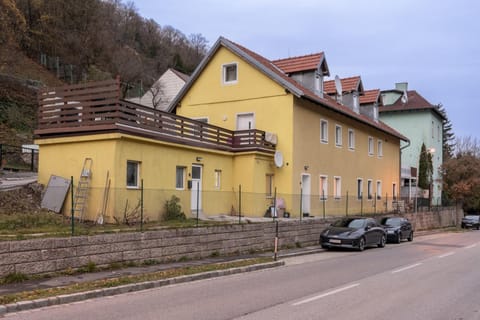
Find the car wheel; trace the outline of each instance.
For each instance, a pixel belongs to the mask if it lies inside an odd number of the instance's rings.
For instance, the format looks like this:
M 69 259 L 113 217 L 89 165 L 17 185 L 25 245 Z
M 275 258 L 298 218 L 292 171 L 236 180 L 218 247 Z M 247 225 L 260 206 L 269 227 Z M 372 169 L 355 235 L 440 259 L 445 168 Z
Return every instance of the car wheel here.
M 409 238 L 408 236 L 408 241 L 411 241 L 409 242 L 413 241 L 413 231 L 411 231 Z
M 384 235 L 382 235 L 379 244 L 378 242 L 378 247 L 382 248 L 385 247 L 386 241 L 386 236 Z
M 462 229 L 466 227 L 465 226 L 464 224 L 461 224 L 461 227 Z
M 476 229 L 479 230 L 480 230 L 480 225 L 477 225 Z
M 361 251 L 363 251 L 365 248 L 365 238 L 363 237 L 362 236 L 359 240 L 358 246 L 358 250 Z
M 401 232 L 398 232 L 397 236 L 396 243 L 401 243 L 402 238 L 401 237 Z

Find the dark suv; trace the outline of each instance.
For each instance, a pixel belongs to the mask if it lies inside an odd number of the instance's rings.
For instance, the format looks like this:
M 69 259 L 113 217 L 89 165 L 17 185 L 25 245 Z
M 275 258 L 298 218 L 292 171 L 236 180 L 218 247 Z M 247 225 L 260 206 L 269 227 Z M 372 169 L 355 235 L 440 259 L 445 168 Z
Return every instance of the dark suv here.
M 462 218 L 461 227 L 464 228 L 476 228 L 478 231 L 480 228 L 480 216 L 476 215 L 467 215 Z

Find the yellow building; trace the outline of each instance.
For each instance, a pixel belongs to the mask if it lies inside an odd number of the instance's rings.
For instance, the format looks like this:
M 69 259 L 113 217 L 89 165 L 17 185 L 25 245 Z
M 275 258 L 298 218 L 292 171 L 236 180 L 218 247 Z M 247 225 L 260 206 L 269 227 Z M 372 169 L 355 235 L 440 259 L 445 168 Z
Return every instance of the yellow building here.
M 220 37 L 174 101 L 170 112 L 159 111 L 120 99 L 119 80 L 46 89 L 39 93 L 39 124 L 35 132 L 39 146 L 39 183 L 47 184 L 52 175 L 74 180 L 74 213 L 77 218 L 112 222 L 138 219 L 140 214 L 147 220 L 159 220 L 165 212 L 165 202 L 175 194 L 187 216 L 231 214 L 258 217 L 273 212 L 270 208 L 274 203 L 292 217 L 353 214 L 392 210 L 392 201 L 398 192 L 400 168 L 400 140 L 407 139 L 376 119 L 364 115 L 359 108 L 345 105 L 323 94 L 323 77 L 330 74 L 323 53 L 301 57 L 270 61 L 241 46 Z M 72 203 L 67 196 L 63 208 L 64 214 L 70 214 Z M 82 204 L 82 188 L 88 200 Z
M 378 120 L 378 112 L 373 112 L 373 118 L 363 113 L 359 104 L 359 97 L 364 91 L 359 77 L 347 81 L 349 88 L 338 89 L 337 98 L 343 96 L 342 104 L 325 93 L 323 77 L 329 75 L 329 70 L 323 53 L 272 61 L 224 38 L 220 38 L 173 102 L 171 110 L 182 116 L 200 120 L 232 130 L 259 128 L 269 133 L 276 143 L 277 164 L 272 158 L 270 166 L 274 172 L 247 171 L 251 182 L 243 181 L 245 189 L 269 193 L 275 187 L 288 211 L 313 215 L 343 215 L 347 213 L 355 213 L 388 211 L 398 193 L 400 165 L 400 140 L 408 139 Z

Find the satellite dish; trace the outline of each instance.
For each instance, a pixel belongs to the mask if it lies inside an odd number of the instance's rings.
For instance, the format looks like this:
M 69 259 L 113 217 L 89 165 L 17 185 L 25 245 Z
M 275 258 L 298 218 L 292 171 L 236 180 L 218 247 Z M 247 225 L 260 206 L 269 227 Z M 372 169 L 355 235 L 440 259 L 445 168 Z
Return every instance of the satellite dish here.
M 338 75 L 336 75 L 335 78 L 335 84 L 336 90 L 338 95 L 341 96 L 343 92 L 342 87 L 341 81 Z
M 274 157 L 274 162 L 276 166 L 277 167 L 279 168 L 283 166 L 283 156 L 282 152 L 278 151 L 276 151 Z

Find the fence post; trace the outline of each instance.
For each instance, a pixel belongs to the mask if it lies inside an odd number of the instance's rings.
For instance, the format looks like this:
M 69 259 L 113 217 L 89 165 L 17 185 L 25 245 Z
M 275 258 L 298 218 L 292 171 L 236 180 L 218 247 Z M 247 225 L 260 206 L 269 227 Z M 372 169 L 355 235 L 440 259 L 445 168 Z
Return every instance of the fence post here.
M 34 158 L 35 150 L 33 149 L 31 149 L 31 158 L 30 171 L 33 172 L 34 170 Z
M 197 193 L 196 206 L 196 227 L 198 227 L 199 215 L 199 181 L 197 181 L 197 191 L 196 189 Z
M 71 182 L 70 186 L 71 190 L 71 235 L 74 236 L 74 189 L 74 183 L 73 176 L 71 176 Z
M 323 214 L 323 218 L 325 222 L 325 214 L 326 208 L 325 203 L 326 199 L 324 193 L 325 193 L 323 189 L 322 192 L 322 200 Z
M 377 200 L 377 194 L 375 191 L 374 195 L 374 199 L 373 203 L 374 209 L 374 215 L 376 214 Z
M 346 195 L 346 216 L 348 216 L 348 205 L 349 195 L 347 190 Z
M 141 232 L 143 232 L 143 224 L 144 204 L 144 188 L 143 179 L 141 179 L 141 198 L 140 202 L 141 206 Z
M 386 193 L 385 200 L 385 213 L 389 212 L 388 211 L 388 193 Z
M 275 221 L 275 217 L 276 219 L 278 213 L 277 212 L 276 198 L 277 190 L 275 186 L 274 191 L 274 200 L 273 205 L 274 205 L 272 217 L 273 219 L 273 221 Z
M 303 188 L 301 182 L 300 183 L 300 221 L 302 221 L 303 211 L 302 213 L 303 209 L 302 207 L 303 203 Z
M 360 211 L 360 215 L 363 215 L 363 192 L 360 193 L 361 206 Z
M 239 186 L 239 208 L 238 212 L 239 224 L 241 224 L 241 183 Z
M 3 148 L 2 146 L 4 145 L 0 144 L 0 169 L 3 169 Z

